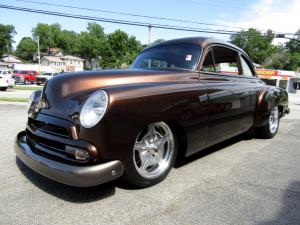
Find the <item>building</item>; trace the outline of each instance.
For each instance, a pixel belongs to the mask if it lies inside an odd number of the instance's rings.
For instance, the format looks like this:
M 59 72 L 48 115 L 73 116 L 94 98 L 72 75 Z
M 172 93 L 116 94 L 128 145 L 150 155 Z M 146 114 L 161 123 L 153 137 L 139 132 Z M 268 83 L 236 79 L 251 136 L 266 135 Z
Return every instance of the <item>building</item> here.
M 1 59 L 1 62 L 5 63 L 10 64 L 22 63 L 23 62 L 16 57 L 11 55 L 7 55 Z
M 264 69 L 256 69 L 256 72 L 259 78 L 263 80 L 266 83 L 270 85 L 277 86 L 284 89 L 288 92 L 291 93 L 295 93 L 298 88 L 300 82 L 300 78 L 299 74 L 298 74 L 293 71 L 280 70 Z
M 53 71 L 59 71 L 57 72 L 66 71 L 66 63 L 64 61 L 57 57 L 49 56 L 44 56 L 41 60 L 41 66 L 44 66 L 51 67 Z
M 65 72 L 66 71 L 72 72 L 77 71 L 83 71 L 84 64 L 84 60 L 78 57 L 73 56 L 69 55 L 65 56 L 59 56 L 60 59 L 65 62 L 66 68 Z

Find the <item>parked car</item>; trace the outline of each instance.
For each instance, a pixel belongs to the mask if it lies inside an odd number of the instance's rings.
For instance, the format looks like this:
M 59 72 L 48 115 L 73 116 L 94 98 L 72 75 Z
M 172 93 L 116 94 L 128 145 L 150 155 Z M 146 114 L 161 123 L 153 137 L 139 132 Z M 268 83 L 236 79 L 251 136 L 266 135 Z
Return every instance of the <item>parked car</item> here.
M 111 70 L 83 72 L 57 76 L 49 80 L 43 90 L 34 92 L 29 100 L 27 129 L 17 135 L 15 147 L 16 154 L 28 167 L 49 178 L 71 186 L 91 186 L 110 181 L 122 176 L 134 185 L 146 187 L 156 184 L 166 178 L 178 155 L 187 157 L 208 147 L 242 133 L 253 130 L 262 138 L 272 138 L 277 133 L 281 117 L 289 112 L 287 92 L 281 88 L 266 85 L 256 76 L 252 61 L 243 50 L 229 43 L 209 38 L 187 38 L 163 42 L 145 49 L 137 57 L 129 70 Z M 223 69 L 230 67 L 237 69 Z
M 8 87 L 14 87 L 15 85 L 15 80 L 12 78 L 13 72 L 9 70 L 0 70 L 0 76 L 8 81 L 5 82 L 8 83 Z
M 37 71 L 29 70 L 18 70 L 20 71 L 15 71 L 15 74 L 14 72 L 13 78 L 14 78 L 16 83 L 21 83 L 26 84 L 26 85 L 31 83 L 32 85 L 35 81 L 36 83 L 36 76 L 39 75 Z
M 55 72 L 57 73 L 50 72 L 46 72 L 42 74 L 37 76 L 36 79 L 36 84 L 38 85 L 45 84 L 47 81 L 55 76 L 56 76 L 61 73 L 59 73 Z
M 9 85 L 8 82 L 8 80 L 4 77 L 0 75 L 0 91 L 6 91 Z

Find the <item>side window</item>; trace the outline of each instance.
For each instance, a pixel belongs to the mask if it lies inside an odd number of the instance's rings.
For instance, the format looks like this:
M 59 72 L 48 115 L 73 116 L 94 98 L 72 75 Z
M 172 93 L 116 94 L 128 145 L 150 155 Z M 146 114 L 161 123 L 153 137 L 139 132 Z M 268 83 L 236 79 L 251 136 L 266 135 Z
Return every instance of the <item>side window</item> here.
M 211 49 L 207 54 L 203 63 L 201 71 L 208 72 L 215 72 L 215 67 L 214 65 L 212 52 Z
M 2 73 L 6 75 L 8 73 L 6 71 L 2 71 L 4 72 Z
M 242 55 L 241 56 L 241 63 L 243 71 L 242 75 L 247 76 L 252 76 L 254 75 L 251 69 L 250 68 L 250 64 L 248 60 Z
M 241 74 L 241 71 L 239 65 L 238 58 L 238 54 L 236 51 L 229 48 L 217 46 L 215 47 L 213 47 L 213 52 L 215 64 L 216 73 L 225 74 L 236 75 Z

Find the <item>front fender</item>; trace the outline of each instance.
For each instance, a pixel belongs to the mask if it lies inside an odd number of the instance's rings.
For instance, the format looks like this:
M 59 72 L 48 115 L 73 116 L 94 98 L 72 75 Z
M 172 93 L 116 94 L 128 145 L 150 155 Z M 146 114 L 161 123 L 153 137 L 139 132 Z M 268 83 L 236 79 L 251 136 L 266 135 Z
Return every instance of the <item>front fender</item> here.
M 161 121 L 168 122 L 176 121 L 184 127 L 194 129 L 195 124 L 204 123 L 207 119 L 203 104 L 199 97 L 205 93 L 205 88 L 200 82 L 193 82 L 182 84 L 177 83 L 161 85 L 145 85 L 142 87 L 123 87 L 120 91 L 115 88 L 111 88 L 107 90 L 110 96 L 111 104 L 103 121 L 93 129 L 99 129 L 93 141 L 100 149 L 100 157 L 103 159 L 117 159 L 123 161 L 128 157 L 128 152 L 132 150 L 136 138 L 140 131 L 148 124 Z M 100 133 L 103 137 L 99 138 Z M 205 129 L 205 125 L 201 128 Z

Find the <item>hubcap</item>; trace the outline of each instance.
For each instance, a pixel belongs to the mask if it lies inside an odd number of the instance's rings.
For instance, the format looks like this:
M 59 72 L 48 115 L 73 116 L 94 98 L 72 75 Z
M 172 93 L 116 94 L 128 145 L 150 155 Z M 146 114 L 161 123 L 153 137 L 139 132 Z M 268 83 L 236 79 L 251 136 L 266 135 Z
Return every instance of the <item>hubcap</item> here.
M 155 178 L 159 176 L 168 169 L 173 157 L 175 145 L 173 135 L 168 125 L 163 122 L 160 122 L 149 125 L 146 129 L 142 130 L 137 139 L 134 146 L 134 150 L 133 159 L 135 167 L 138 172 L 142 177 L 150 179 Z
M 277 130 L 279 122 L 279 111 L 277 106 L 275 106 L 271 111 L 271 113 L 269 119 L 269 125 L 270 131 L 273 135 Z

